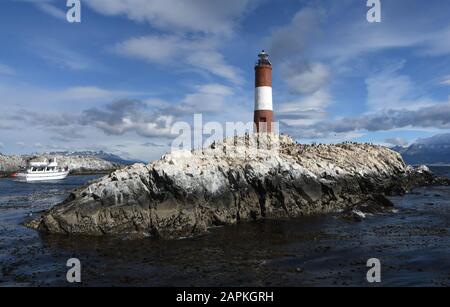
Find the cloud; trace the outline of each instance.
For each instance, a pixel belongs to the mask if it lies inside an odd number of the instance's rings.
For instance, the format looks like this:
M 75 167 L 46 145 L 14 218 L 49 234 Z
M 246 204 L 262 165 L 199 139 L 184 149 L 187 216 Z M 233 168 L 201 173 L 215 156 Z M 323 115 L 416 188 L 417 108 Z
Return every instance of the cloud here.
M 0 130 L 10 130 L 14 128 L 10 125 L 5 123 L 1 123 L 0 121 Z M 1 115 L 0 118 L 2 118 Z
M 290 90 L 294 93 L 307 94 L 318 90 L 327 83 L 330 76 L 330 70 L 326 65 L 316 60 L 313 60 L 313 56 L 307 54 L 307 50 L 315 43 L 317 43 L 321 31 L 320 27 L 321 23 L 325 16 L 325 11 L 321 9 L 308 7 L 299 10 L 288 24 L 280 27 L 273 30 L 269 36 L 264 39 L 265 43 L 269 46 L 270 55 L 273 60 L 281 69 L 282 75 Z
M 326 115 L 325 109 L 329 104 L 331 100 L 329 93 L 325 90 L 319 90 L 310 95 L 304 96 L 294 101 L 280 104 L 275 112 L 278 120 L 290 126 L 306 125 L 310 125 L 325 119 Z
M 232 88 L 218 84 L 206 84 L 208 85 L 197 86 L 194 93 L 187 94 L 182 100 L 181 103 L 172 107 L 166 108 L 164 112 L 168 114 L 175 114 L 179 116 L 197 113 L 220 113 L 227 108 L 226 104 L 227 102 L 226 98 L 233 94 Z
M 78 48 L 72 48 L 54 40 L 41 38 L 41 39 L 32 41 L 29 45 L 37 56 L 43 59 L 49 63 L 61 69 L 67 69 L 75 71 L 92 70 L 98 70 L 100 67 L 99 63 L 80 53 L 81 52 L 74 51 Z
M 114 49 L 119 54 L 137 58 L 160 64 L 167 63 L 176 56 L 180 43 L 185 46 L 181 49 L 191 49 L 193 45 L 188 41 L 186 41 L 182 44 L 182 40 L 179 37 L 171 35 L 167 35 L 163 36 L 147 36 L 132 38 L 117 44 Z
M 365 130 L 374 131 L 394 129 L 399 126 L 406 127 L 401 121 L 408 121 L 406 117 L 401 118 L 401 114 L 382 115 L 390 111 L 413 111 L 422 110 L 431 112 L 430 108 L 440 103 L 423 94 L 420 88 L 408 75 L 401 73 L 407 62 L 401 60 L 391 63 L 369 73 L 365 80 L 367 91 L 367 100 L 364 105 L 371 114 L 365 114 L 357 117 L 333 120 L 327 120 L 327 110 L 334 98 L 331 85 L 340 82 L 342 75 L 350 71 L 356 60 L 364 59 L 370 53 L 385 51 L 393 48 L 414 47 L 422 52 L 430 49 L 438 36 L 444 32 L 443 28 L 426 26 L 429 32 L 405 22 L 405 18 L 385 18 L 382 24 L 375 26 L 369 23 L 363 18 L 355 18 L 356 14 L 362 14 L 352 4 L 356 1 L 348 1 L 347 5 L 330 4 L 324 9 L 320 4 L 303 8 L 297 12 L 288 24 L 274 29 L 266 40 L 270 47 L 270 53 L 279 70 L 288 89 L 293 97 L 282 99 L 287 102 L 279 104 L 277 116 L 286 131 L 291 131 L 298 135 L 300 129 L 302 135 L 321 138 L 336 134 Z M 395 16 L 399 8 L 395 5 L 389 12 Z M 424 117 L 421 123 L 432 128 L 432 123 L 426 123 Z M 360 75 L 366 72 L 355 68 L 356 73 Z M 419 113 L 409 116 L 419 117 Z M 418 17 L 421 22 L 427 19 Z
M 0 108 L 4 113 L 7 109 L 18 108 L 22 108 L 26 109 L 30 104 L 39 105 L 43 108 L 52 108 L 60 106 L 63 104 L 67 105 L 72 104 L 84 105 L 93 103 L 104 102 L 121 99 L 127 97 L 135 97 L 144 95 L 145 93 L 114 89 L 110 89 L 94 86 L 77 86 L 59 89 L 54 89 L 37 87 L 26 84 L 15 83 L 13 84 L 0 84 L 0 90 L 1 104 Z M 8 113 L 12 114 L 12 110 Z M 0 118 L 3 116 L 0 113 Z
M 223 1 L 219 0 L 200 0 L 194 1 L 172 0 L 93 0 L 86 3 L 93 9 L 102 14 L 111 16 L 124 15 L 130 19 L 139 22 L 147 22 L 161 30 L 165 34 L 134 37 L 116 44 L 113 49 L 118 54 L 162 65 L 167 65 L 185 70 L 186 67 L 217 76 L 236 84 L 242 84 L 244 80 L 241 71 L 226 62 L 222 53 L 218 51 L 219 46 L 224 43 L 224 39 L 231 37 L 234 33 L 234 29 L 239 20 L 248 12 L 257 6 L 262 1 L 238 0 Z
M 0 75 L 7 75 L 12 76 L 16 74 L 15 70 L 11 67 L 7 65 L 3 64 L 0 63 Z
M 450 53 L 450 27 L 446 27 L 440 31 L 435 32 L 430 34 L 429 38 L 425 39 L 425 44 L 426 46 L 423 51 L 423 55 L 437 56 L 446 55 Z
M 301 9 L 290 23 L 275 34 L 281 34 L 278 43 L 280 49 L 285 49 L 284 53 L 291 52 L 306 52 L 316 58 L 327 58 L 334 61 L 349 62 L 358 57 L 381 51 L 411 47 L 416 48 L 417 55 L 430 56 L 438 56 L 450 53 L 450 28 L 448 24 L 448 18 L 441 12 L 450 9 L 447 5 L 443 6 L 439 4 L 425 6 L 429 14 L 423 14 L 423 8 L 420 4 L 412 7 L 406 12 L 404 8 L 408 1 L 383 2 L 383 22 L 375 25 L 367 22 L 364 13 L 361 9 L 359 0 L 349 0 L 342 4 L 327 4 L 326 10 L 319 5 Z M 429 16 L 434 16 L 432 23 Z
M 72 87 L 62 91 L 54 96 L 60 96 L 61 100 L 69 99 L 74 100 L 89 100 L 91 101 L 96 100 L 100 100 L 113 99 L 114 97 L 127 96 L 131 95 L 132 92 L 116 90 L 110 90 L 101 88 L 94 86 L 80 86 L 76 87 Z M 137 92 L 133 94 L 138 94 Z
M 212 50 L 202 50 L 198 51 L 195 51 L 186 58 L 186 62 L 197 68 L 207 71 L 212 74 L 221 77 L 230 81 L 236 84 L 242 84 L 244 81 L 241 76 L 241 72 L 236 68 L 226 63 L 222 54 L 216 51 Z
M 115 45 L 113 49 L 118 54 L 147 61 L 153 63 L 162 64 L 176 67 L 182 65 L 188 65 L 226 79 L 234 83 L 243 83 L 240 71 L 234 67 L 227 64 L 221 54 L 215 50 L 216 44 L 211 38 L 193 39 L 188 39 L 175 35 L 150 35 L 139 37 L 131 38 Z
M 444 133 L 446 134 L 441 134 L 435 135 L 431 137 L 427 138 L 419 138 L 415 143 L 415 144 L 426 145 L 446 145 L 450 146 L 450 133 Z
M 11 116 L 7 116 L 6 119 L 13 120 L 18 118 L 22 121 L 35 126 L 43 127 L 56 126 L 61 127 L 73 125 L 78 121 L 75 117 L 70 114 L 66 114 L 62 113 L 57 115 L 56 114 L 41 112 L 37 112 L 29 110 L 22 109 L 18 113 Z
M 76 139 L 85 139 L 82 129 L 79 125 L 80 120 L 78 115 L 74 114 L 59 112 L 58 113 L 52 112 L 39 112 L 25 109 L 21 109 L 13 113 L 0 116 L 0 119 L 14 123 L 20 122 L 21 126 L 25 125 L 33 129 L 44 129 L 48 134 L 47 139 L 55 141 L 70 142 Z M 13 125 L 9 125 L 11 130 L 17 130 Z
M 26 93 L 31 101 L 41 104 L 42 101 L 58 102 L 58 105 L 67 101 L 89 102 L 86 106 L 93 102 L 115 101 L 96 107 L 85 108 L 80 112 L 75 110 L 61 112 L 59 106 L 38 109 L 11 107 L 3 109 L 4 113 L 0 115 L 0 129 L 14 129 L 13 124 L 19 123 L 33 129 L 38 128 L 49 133 L 48 138 L 63 142 L 69 142 L 78 139 L 87 139 L 86 128 L 94 127 L 109 136 L 118 136 L 133 132 L 142 137 L 153 138 L 159 137 L 164 138 L 172 138 L 171 129 L 175 120 L 181 120 L 186 117 L 191 118 L 196 113 L 214 116 L 223 115 L 234 102 L 229 100 L 236 94 L 230 86 L 214 83 L 195 86 L 192 91 L 176 102 L 168 102 L 155 98 L 141 100 L 133 99 L 116 99 L 118 93 L 95 87 L 74 87 L 43 95 L 32 91 Z M 236 107 L 231 111 L 236 113 Z M 127 92 L 122 92 L 125 97 Z
M 171 125 L 174 120 L 174 116 L 153 113 L 145 103 L 135 100 L 120 100 L 107 105 L 103 108 L 93 108 L 83 111 L 82 115 L 80 119 L 82 125 L 92 125 L 103 131 L 106 135 L 122 135 L 128 132 L 133 131 L 142 136 L 147 137 L 166 137 L 170 136 Z
M 147 143 L 143 143 L 142 146 L 147 147 L 166 147 L 166 145 L 162 144 L 160 144 L 152 142 L 145 142 Z
M 450 75 L 447 75 L 449 76 L 444 76 L 446 77 L 442 78 L 441 84 L 443 85 L 447 85 L 450 86 Z
M 0 142 L 0 149 L 4 149 L 5 147 L 4 143 Z
M 214 34 L 229 35 L 232 33 L 237 21 L 247 12 L 256 6 L 259 1 L 241 0 L 199 0 L 193 1 L 173 0 L 91 0 L 86 2 L 89 7 L 99 13 L 104 15 L 111 16 L 123 15 L 132 20 L 138 22 L 147 22 L 158 29 L 179 32 L 196 32 Z
M 284 70 L 284 77 L 289 88 L 293 93 L 300 94 L 308 94 L 313 93 L 319 90 L 327 84 L 331 73 L 329 68 L 325 65 L 321 63 L 315 62 L 317 63 L 303 63 L 295 65 L 290 64 Z
M 345 73 L 364 74 L 365 70 L 354 66 L 363 65 L 370 67 L 367 61 L 374 59 L 374 54 L 402 48 L 411 48 L 415 56 L 432 56 L 450 53 L 450 46 L 445 38 L 450 37 L 450 29 L 448 22 L 438 5 L 426 7 L 435 13 L 431 23 L 428 15 L 423 13 L 419 6 L 414 7 L 405 14 L 403 1 L 387 2 L 382 10 L 385 14 L 382 23 L 376 25 L 368 23 L 358 1 L 349 0 L 344 3 L 327 3 L 326 8 L 319 2 L 307 5 L 298 11 L 287 24 L 274 29 L 264 41 L 268 44 L 271 57 L 277 65 L 274 69 L 279 69 L 287 87 L 293 95 L 301 95 L 300 97 L 286 100 L 304 100 L 308 96 L 317 96 L 317 92 L 322 93 L 327 92 L 331 99 L 334 93 L 330 90 L 330 85 L 342 82 Z M 372 72 L 365 78 L 368 94 L 366 105 L 369 111 L 375 112 L 385 109 L 415 109 L 436 104 L 432 99 L 420 94 L 420 89 L 409 76 L 399 73 L 406 63 L 400 61 L 380 71 Z M 317 119 L 324 114 L 319 115 L 310 114 Z M 321 112 L 327 109 L 322 107 Z
M 35 5 L 38 9 L 47 14 L 58 19 L 66 21 L 66 12 L 52 4 L 55 0 L 17 0 L 15 1 L 24 2 L 29 2 Z M 66 0 L 62 3 L 65 5 Z
M 270 50 L 272 58 L 276 61 L 284 60 L 288 58 L 295 58 L 299 55 L 303 54 L 313 41 L 315 41 L 320 32 L 320 23 L 324 16 L 324 11 L 316 8 L 305 8 L 298 11 L 294 16 L 289 24 L 280 27 L 274 30 L 266 40 Z
M 59 8 L 58 8 L 51 4 L 46 2 L 38 2 L 34 4 L 39 8 L 39 9 L 45 13 L 58 19 L 66 21 L 66 12 Z
M 332 99 L 329 89 L 328 89 L 331 77 L 331 69 L 328 65 L 318 61 L 308 54 L 308 50 L 313 42 L 317 41 L 321 31 L 320 27 L 321 23 L 325 17 L 325 11 L 319 8 L 306 7 L 298 11 L 288 24 L 275 29 L 271 32 L 270 37 L 264 38 L 270 49 L 270 56 L 277 65 L 274 69 L 279 69 L 282 77 L 292 97 L 287 97 L 283 98 L 284 102 L 280 103 L 277 109 L 277 117 L 285 126 L 310 125 L 325 119 L 326 115 L 326 108 L 329 106 Z
M 405 66 L 405 61 L 399 61 L 390 65 L 389 65 L 380 71 L 372 74 L 366 79 L 366 84 L 368 93 L 367 104 L 370 110 L 374 111 L 392 108 L 401 109 L 410 109 L 427 106 L 434 104 L 435 102 L 425 97 L 420 96 L 418 88 L 414 83 L 409 76 L 400 74 L 399 71 Z
M 405 147 L 410 143 L 405 139 L 400 137 L 397 137 L 393 138 L 389 138 L 385 140 L 385 142 L 394 146 L 398 146 Z
M 347 117 L 332 121 L 322 121 L 312 125 L 299 126 L 295 127 L 299 133 L 307 134 L 311 138 L 317 137 L 318 138 L 328 137 L 335 133 L 341 133 L 361 131 L 367 131 L 371 132 L 382 131 L 386 131 L 394 129 L 411 127 L 412 128 L 423 128 L 450 129 L 450 103 L 442 103 L 433 106 L 425 107 L 414 110 L 404 109 L 391 109 L 373 114 L 368 114 L 355 117 Z

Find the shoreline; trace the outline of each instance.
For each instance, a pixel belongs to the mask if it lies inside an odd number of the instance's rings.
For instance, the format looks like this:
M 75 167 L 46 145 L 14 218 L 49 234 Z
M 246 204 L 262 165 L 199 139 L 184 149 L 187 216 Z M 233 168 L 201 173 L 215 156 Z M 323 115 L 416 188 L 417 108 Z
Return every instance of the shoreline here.
M 106 175 L 118 170 L 120 169 L 112 169 L 110 170 L 102 170 L 94 171 L 96 170 L 90 171 L 78 171 L 70 172 L 68 176 L 74 176 L 93 175 Z M 15 173 L 13 172 L 0 172 L 0 179 L 12 178 L 11 177 L 11 175 Z

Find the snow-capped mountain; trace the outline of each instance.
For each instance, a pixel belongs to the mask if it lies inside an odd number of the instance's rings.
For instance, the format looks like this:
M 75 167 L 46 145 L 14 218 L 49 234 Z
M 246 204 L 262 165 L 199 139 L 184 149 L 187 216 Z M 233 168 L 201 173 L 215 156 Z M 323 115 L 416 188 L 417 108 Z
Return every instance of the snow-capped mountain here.
M 135 163 L 141 163 L 142 161 L 130 159 L 125 159 L 115 154 L 110 153 L 102 151 L 72 151 L 74 152 L 66 151 L 63 151 L 59 152 L 53 152 L 47 153 L 51 155 L 72 156 L 89 156 L 98 158 L 107 161 L 123 165 L 131 165 Z
M 408 147 L 403 147 L 397 146 L 392 148 L 401 154 L 406 162 L 410 164 L 450 164 L 450 134 L 441 134 L 428 138 L 420 139 Z

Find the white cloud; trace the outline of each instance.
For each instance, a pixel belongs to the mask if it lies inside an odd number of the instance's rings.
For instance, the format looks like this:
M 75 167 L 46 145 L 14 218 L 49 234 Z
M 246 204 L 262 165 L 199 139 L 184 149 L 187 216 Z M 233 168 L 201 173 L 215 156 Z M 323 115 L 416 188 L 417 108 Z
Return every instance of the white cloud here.
M 45 110 L 50 111 L 62 108 L 66 110 L 74 110 L 97 103 L 105 102 L 132 97 L 140 97 L 146 93 L 143 93 L 117 89 L 108 89 L 95 86 L 77 86 L 59 89 L 44 88 L 20 83 L 18 84 L 0 84 L 0 112 L 7 113 L 11 113 L 20 108 L 27 109 L 32 109 L 36 106 L 39 106 L 40 110 Z
M 333 71 L 341 71 L 353 65 L 355 61 L 360 61 L 362 57 L 372 53 L 401 48 L 414 48 L 415 55 L 433 56 L 450 54 L 450 28 L 447 23 L 448 18 L 444 18 L 437 6 L 431 6 L 429 14 L 424 14 L 417 6 L 405 13 L 400 0 L 384 4 L 383 11 L 386 15 L 382 23 L 375 25 L 366 21 L 356 1 L 349 0 L 342 4 L 327 4 L 326 9 L 319 5 L 303 8 L 297 12 L 289 23 L 274 30 L 266 39 L 270 47 L 269 51 L 277 62 L 288 60 L 295 63 L 295 58 L 305 61 L 326 63 L 335 65 Z M 441 15 L 442 19 L 434 18 L 430 23 L 430 16 Z
M 444 55 L 450 53 L 450 28 L 446 22 L 444 27 L 438 20 L 429 21 L 433 13 L 424 14 L 419 10 L 411 10 L 405 13 L 399 1 L 384 4 L 383 12 L 390 17 L 384 18 L 383 22 L 376 25 L 369 23 L 363 18 L 357 18 L 363 15 L 354 1 L 348 1 L 347 4 L 327 5 L 327 10 L 319 6 L 301 9 L 295 16 L 289 24 L 273 32 L 271 39 L 275 54 L 281 53 L 286 56 L 290 54 L 305 53 L 315 58 L 326 58 L 334 61 L 343 62 L 353 61 L 357 56 L 392 49 L 415 47 L 418 54 L 429 56 Z M 430 10 L 434 10 L 440 6 L 432 6 Z
M 167 64 L 176 67 L 180 65 L 190 65 L 194 68 L 200 69 L 208 72 L 212 74 L 226 79 L 234 83 L 241 83 L 242 81 L 239 70 L 232 66 L 227 64 L 220 53 L 215 50 L 216 46 L 215 42 L 211 38 L 195 39 L 186 39 L 176 35 L 155 35 L 153 36 L 147 36 L 132 38 L 117 44 L 113 49 L 119 54 L 140 59 L 159 64 Z
M 288 86 L 290 90 L 294 93 L 307 94 L 316 92 L 327 84 L 331 73 L 329 68 L 325 65 L 321 63 L 314 63 L 297 65 L 293 65 L 290 62 L 285 69 L 285 79 Z
M 326 109 L 329 105 L 332 99 L 328 87 L 331 75 L 331 70 L 329 66 L 319 61 L 313 60 L 311 56 L 307 55 L 307 51 L 320 35 L 320 26 L 321 22 L 325 16 L 325 11 L 321 9 L 308 7 L 298 11 L 288 24 L 275 29 L 265 40 L 270 47 L 270 55 L 280 71 L 283 79 L 293 97 L 286 99 L 288 102 L 279 104 L 276 109 L 277 117 L 283 124 L 293 127 L 307 125 L 311 125 L 326 118 Z
M 116 45 L 114 49 L 119 54 L 143 60 L 154 63 L 178 67 L 185 66 L 223 78 L 236 84 L 240 84 L 244 82 L 239 69 L 228 64 L 221 53 L 217 50 L 220 44 L 223 44 L 224 39 L 231 37 L 234 33 L 234 29 L 239 20 L 248 12 L 259 4 L 260 0 L 253 1 L 247 0 L 198 0 L 194 1 L 172 0 L 91 0 L 86 4 L 99 13 L 110 16 L 124 15 L 133 21 L 146 22 L 163 31 L 164 35 L 151 35 L 131 38 Z M 192 38 L 192 33 L 196 34 Z
M 257 5 L 259 1 L 241 0 L 197 0 L 193 1 L 177 0 L 92 0 L 85 2 L 88 6 L 99 13 L 111 16 L 124 15 L 128 18 L 137 22 L 148 22 L 153 26 L 163 30 L 168 30 L 178 32 L 197 32 L 230 35 L 237 21 L 249 10 Z
M 116 52 L 120 54 L 137 58 L 157 63 L 166 63 L 173 59 L 177 52 L 178 45 L 181 43 L 181 39 L 175 36 L 145 36 L 141 37 L 131 38 L 123 42 L 117 44 L 115 47 Z M 183 50 L 188 46 L 184 46 Z
M 225 99 L 233 94 L 233 90 L 229 87 L 217 84 L 208 84 L 206 85 L 198 86 L 195 93 L 187 94 L 183 100 L 181 104 L 177 105 L 174 109 L 176 113 L 186 114 L 203 113 L 220 113 L 227 108 L 226 105 L 227 100 Z
M 278 106 L 277 113 L 288 132 L 326 139 L 331 133 L 336 134 L 353 132 L 362 130 L 375 131 L 414 126 L 413 118 L 418 119 L 421 115 L 415 112 L 423 109 L 429 117 L 438 118 L 438 114 L 430 114 L 443 106 L 442 102 L 436 101 L 426 94 L 420 84 L 416 84 L 410 76 L 402 72 L 405 62 L 400 61 L 368 73 L 368 67 L 374 67 L 372 60 L 382 61 L 372 55 L 394 49 L 407 48 L 416 56 L 436 56 L 450 53 L 450 29 L 445 14 L 435 14 L 431 24 L 429 14 L 423 14 L 416 6 L 405 15 L 400 1 L 387 3 L 383 10 L 386 14 L 382 24 L 368 24 L 355 1 L 350 0 L 343 3 L 328 3 L 325 10 L 320 3 L 303 8 L 296 13 L 290 22 L 285 25 L 274 29 L 265 40 L 270 46 L 269 51 L 291 93 L 299 95 Z M 331 85 L 341 86 L 344 74 L 355 74 L 360 78 L 366 74 L 367 100 L 365 104 L 369 112 L 358 117 L 341 120 L 328 119 L 327 108 L 332 100 Z M 431 125 L 431 120 L 421 117 L 420 127 Z M 450 76 L 442 80 L 442 85 L 450 85 Z M 395 115 L 384 114 L 383 110 L 395 111 Z M 436 119 L 435 126 L 446 126 Z M 437 5 L 429 8 L 436 13 Z M 399 110 L 406 113 L 402 117 Z M 439 22 L 436 15 L 441 15 Z
M 300 97 L 294 101 L 279 104 L 276 110 L 277 119 L 278 119 L 283 123 L 290 126 L 303 126 L 312 125 L 327 118 L 325 110 L 330 103 L 332 98 L 326 90 L 319 90 L 309 95 L 305 95 Z
M 36 3 L 36 5 L 40 10 L 49 15 L 61 20 L 66 21 L 66 12 L 59 8 L 58 8 L 51 4 L 46 2 L 40 2 Z
M 443 85 L 447 85 L 450 86 L 450 75 L 447 75 L 449 76 L 444 76 L 446 77 L 442 78 L 441 84 Z
M 229 96 L 233 94 L 233 89 L 230 87 L 219 84 L 204 84 L 206 85 L 197 86 L 196 89 L 201 93 L 212 94 L 225 96 Z
M 405 61 L 400 61 L 383 68 L 382 70 L 370 75 L 366 80 L 366 84 L 368 93 L 367 101 L 367 105 L 370 111 L 377 111 L 387 109 L 415 109 L 435 104 L 436 102 L 419 94 L 418 88 L 408 75 L 404 75 L 399 72 L 405 65 Z
M 3 64 L 0 63 L 0 75 L 14 75 L 16 74 L 15 70 L 11 67 L 7 65 Z
M 412 110 L 408 109 L 390 109 L 370 114 L 366 114 L 354 117 L 341 118 L 333 121 L 323 121 L 308 127 L 304 127 L 305 130 L 310 131 L 316 135 L 328 136 L 333 133 L 368 131 L 372 132 L 379 131 L 386 131 L 404 128 L 429 128 L 447 130 L 450 128 L 450 102 L 446 102 Z
M 30 128 L 36 128 L 49 132 L 49 137 L 56 136 L 61 141 L 68 142 L 77 139 L 90 139 L 93 126 L 109 136 L 119 136 L 131 132 L 141 137 L 152 138 L 158 137 L 165 138 L 171 137 L 171 127 L 175 120 L 192 117 L 194 113 L 202 113 L 210 116 L 223 115 L 230 104 L 230 97 L 234 97 L 234 92 L 232 88 L 221 84 L 212 83 L 196 86 L 191 93 L 187 94 L 177 103 L 171 103 L 155 98 L 150 98 L 143 101 L 138 100 L 117 98 L 119 93 L 127 97 L 127 92 L 111 91 L 95 87 L 76 87 L 50 92 L 35 92 L 21 90 L 29 97 L 33 97 L 33 101 L 40 108 L 29 108 L 11 107 L 7 110 L 2 109 L 4 115 L 0 115 L 1 123 L 15 123 L 19 122 Z M 61 108 L 61 102 L 80 102 L 71 105 L 76 105 L 72 112 L 68 112 L 67 105 Z M 53 107 L 43 107 L 41 101 L 54 102 Z M 92 102 L 103 102 L 108 100 L 108 103 L 97 107 L 92 107 Z M 25 96 L 19 98 L 17 94 L 13 97 L 21 101 Z M 84 133 L 89 126 L 89 135 Z M 84 101 L 89 103 L 80 104 Z
M 423 52 L 426 55 L 436 56 L 445 55 L 450 53 L 450 26 L 439 31 L 433 32 L 430 34 L 429 38 L 425 39 L 424 44 L 425 46 Z
M 384 141 L 387 143 L 396 146 L 406 147 L 409 143 L 408 140 L 405 139 L 400 137 L 397 137 L 393 138 L 389 138 Z
M 296 101 L 292 102 L 286 103 L 281 104 L 278 109 L 278 112 L 285 113 L 289 113 L 294 112 L 298 110 L 323 110 L 329 105 L 331 98 L 328 92 L 324 90 L 320 90 L 315 92 L 310 95 L 304 96 Z
M 75 50 L 77 48 L 72 48 L 52 39 L 44 38 L 32 40 L 29 44 L 29 48 L 33 50 L 35 54 L 49 63 L 61 69 L 67 69 L 76 71 L 89 70 L 97 70 L 102 67 L 99 63 L 94 61 L 88 57 Z
M 78 87 L 72 87 L 62 91 L 55 93 L 52 99 L 56 99 L 64 101 L 65 100 L 86 100 L 93 101 L 104 100 L 108 100 L 116 98 L 123 96 L 128 96 L 132 94 L 138 94 L 127 91 L 111 90 L 104 89 L 94 86 L 80 86 Z
M 232 66 L 227 64 L 226 63 L 223 57 L 223 55 L 216 51 L 212 50 L 205 50 L 201 51 L 194 52 L 187 57 L 187 62 L 195 67 L 202 69 L 237 84 L 240 84 L 244 82 L 242 78 L 239 70 Z
M 287 25 L 275 29 L 266 40 L 270 48 L 271 56 L 276 60 L 284 60 L 287 58 L 295 58 L 302 53 L 317 39 L 320 29 L 320 22 L 323 17 L 324 12 L 320 9 L 310 8 L 305 8 L 298 11 Z

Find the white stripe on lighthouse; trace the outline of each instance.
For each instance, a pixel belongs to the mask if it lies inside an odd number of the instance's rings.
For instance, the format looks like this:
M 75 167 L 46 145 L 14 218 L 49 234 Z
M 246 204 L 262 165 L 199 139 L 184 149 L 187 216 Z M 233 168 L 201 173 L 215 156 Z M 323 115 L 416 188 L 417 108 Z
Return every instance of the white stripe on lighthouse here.
M 262 87 L 256 87 L 255 90 L 255 110 L 273 110 L 272 101 L 272 87 L 264 86 Z

